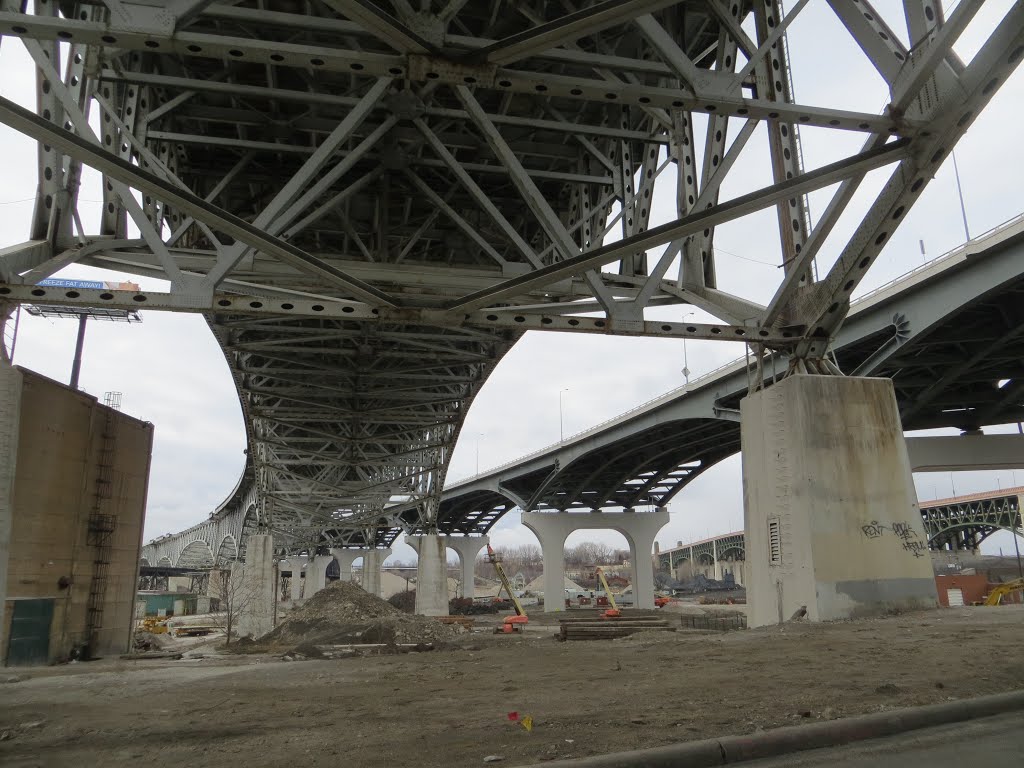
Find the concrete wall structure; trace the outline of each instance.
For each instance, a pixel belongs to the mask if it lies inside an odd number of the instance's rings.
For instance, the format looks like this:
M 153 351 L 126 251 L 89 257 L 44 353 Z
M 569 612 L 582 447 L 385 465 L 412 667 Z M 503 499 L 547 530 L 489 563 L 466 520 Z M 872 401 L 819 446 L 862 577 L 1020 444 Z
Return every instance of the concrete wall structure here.
M 406 536 L 404 541 L 416 550 L 418 557 L 415 614 L 427 616 L 441 616 L 449 614 L 449 595 L 447 575 L 446 541 L 448 537 L 435 534 L 426 534 L 418 536 Z
M 237 637 L 260 637 L 273 629 L 276 618 L 275 591 L 278 569 L 274 559 L 272 535 L 252 534 L 248 539 L 244 563 L 234 562 L 231 567 L 228 610 L 232 612 L 234 625 L 233 634 Z
M 475 579 L 475 564 L 481 550 L 489 544 L 489 536 L 444 536 L 446 546 L 456 552 L 460 561 L 461 571 L 460 585 L 461 597 L 471 599 L 475 598 L 476 594 Z
M 390 548 L 370 549 L 364 551 L 364 556 L 362 572 L 362 587 L 368 593 L 379 597 L 383 597 L 381 575 L 383 563 L 391 554 Z
M 569 534 L 579 529 L 613 529 L 623 534 L 630 548 L 631 580 L 636 608 L 654 608 L 654 582 L 651 555 L 657 534 L 669 521 L 668 508 L 661 507 L 655 512 L 624 511 L 619 513 L 524 512 L 521 519 L 524 525 L 534 532 L 541 546 L 544 564 L 545 613 L 564 610 L 565 586 L 564 543 Z
M 784 621 L 803 606 L 811 620 L 837 619 L 937 605 L 935 582 L 891 381 L 886 379 L 796 375 L 742 400 L 742 442 L 749 626 L 759 626 Z
M 6 554 L 4 608 L 0 622 L 0 662 L 8 658 L 11 622 L 19 600 L 52 601 L 53 613 L 49 628 L 48 661 L 62 660 L 91 642 L 91 654 L 100 656 L 127 652 L 131 637 L 153 433 L 153 426 L 102 405 L 93 397 L 31 372 L 0 362 L 0 564 Z M 89 633 L 89 591 L 100 593 L 100 613 L 93 612 L 94 629 Z M 96 559 L 108 562 L 97 572 Z
M 20 371 L 4 361 L 0 359 L 0 600 L 6 601 L 7 589 L 7 577 L 13 515 L 13 494 L 17 461 L 17 453 L 20 417 L 20 407 L 23 378 Z M 2 616 L 3 626 L 7 626 L 6 612 L 0 612 Z M 4 347 L 0 341 L 0 350 Z M 0 656 L 1 663 L 5 656 Z

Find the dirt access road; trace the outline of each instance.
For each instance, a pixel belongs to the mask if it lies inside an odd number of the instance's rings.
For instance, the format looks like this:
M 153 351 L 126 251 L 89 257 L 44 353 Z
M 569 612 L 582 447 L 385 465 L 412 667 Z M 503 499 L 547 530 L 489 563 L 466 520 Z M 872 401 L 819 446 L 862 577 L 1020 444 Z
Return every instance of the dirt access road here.
M 469 634 L 456 647 L 427 653 L 321 661 L 286 662 L 270 655 L 221 657 L 190 661 L 98 662 L 29 671 L 0 669 L 0 762 L 5 768 L 170 765 L 206 768 L 229 765 L 250 768 L 369 766 L 444 768 L 482 765 L 486 756 L 500 755 L 504 766 L 645 747 L 1024 688 L 1023 608 L 996 608 L 959 608 L 848 623 L 802 624 L 721 634 L 653 633 L 615 641 L 559 643 L 550 638 L 555 626 L 535 620 L 524 638 Z M 510 711 L 533 717 L 532 733 L 507 718 Z

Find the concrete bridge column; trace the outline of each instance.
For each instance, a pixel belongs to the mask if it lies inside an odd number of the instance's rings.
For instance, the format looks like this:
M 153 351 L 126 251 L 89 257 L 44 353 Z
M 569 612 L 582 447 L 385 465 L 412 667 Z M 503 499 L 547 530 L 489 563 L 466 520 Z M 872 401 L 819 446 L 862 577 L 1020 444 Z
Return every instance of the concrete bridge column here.
M 254 534 L 247 538 L 245 561 L 232 563 L 231 568 L 227 609 L 233 613 L 237 637 L 259 638 L 273 629 L 275 621 L 275 589 L 277 577 L 277 569 L 275 565 L 272 535 Z
M 339 563 L 339 581 L 352 581 L 352 565 L 354 561 L 365 554 L 366 550 L 358 549 L 332 548 L 330 551 L 334 558 Z
M 326 586 L 326 576 L 327 568 L 334 558 L 330 555 L 314 556 L 306 568 L 306 572 L 304 596 L 309 597 L 325 588 Z
M 290 596 L 292 601 L 298 601 L 302 596 L 302 568 L 308 562 L 309 558 L 305 556 L 297 555 L 289 555 L 287 559 L 292 573 L 290 587 Z
M 741 404 L 741 421 L 746 553 L 750 627 L 785 621 L 804 605 L 811 621 L 839 619 L 937 605 L 936 587 L 891 380 L 834 376 L 793 375 L 769 388 L 746 397 Z
M 636 512 L 632 511 L 595 513 L 537 512 L 523 512 L 521 521 L 537 535 L 544 557 L 545 612 L 556 612 L 564 609 L 565 586 L 564 565 L 564 543 L 570 532 L 582 529 L 611 529 L 622 533 L 629 544 L 632 582 L 635 606 L 641 608 L 654 608 L 654 577 L 650 557 L 657 534 L 669 521 L 668 508 L 660 507 L 656 512 Z
M 447 547 L 455 551 L 459 556 L 462 574 L 461 583 L 462 597 L 471 599 L 475 599 L 475 562 L 480 552 L 489 542 L 489 536 L 465 536 L 461 537 L 447 536 L 443 538 Z
M 382 597 L 382 589 L 381 568 L 383 563 L 391 553 L 391 548 L 363 550 L 362 588 L 367 592 L 378 597 Z
M 568 535 L 572 530 L 567 513 L 553 513 L 523 512 L 521 517 L 522 523 L 536 535 L 542 550 L 544 586 L 544 609 L 545 613 L 563 611 L 565 606 L 565 586 L 564 543 Z
M 717 549 L 717 542 L 713 540 L 712 542 L 713 556 L 714 562 L 713 567 L 714 569 L 713 574 L 714 580 L 721 581 L 723 576 L 722 567 Z
M 625 535 L 630 545 L 633 595 L 635 608 L 654 609 L 655 596 L 653 568 L 649 565 L 649 558 L 658 532 L 669 522 L 670 516 L 667 507 L 659 507 L 655 513 L 638 513 L 630 511 L 622 513 L 622 520 L 616 529 Z
M 416 614 L 428 616 L 440 616 L 449 614 L 449 601 L 447 577 L 446 537 L 435 534 L 424 534 L 417 536 L 406 535 L 405 542 L 414 548 L 418 553 L 416 598 L 415 609 Z

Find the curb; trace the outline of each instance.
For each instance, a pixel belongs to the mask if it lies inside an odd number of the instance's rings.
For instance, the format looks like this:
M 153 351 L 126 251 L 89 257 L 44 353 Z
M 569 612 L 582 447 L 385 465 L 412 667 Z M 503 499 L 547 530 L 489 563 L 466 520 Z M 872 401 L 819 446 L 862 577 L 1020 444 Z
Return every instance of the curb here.
M 683 768 L 707 768 L 778 756 L 794 752 L 845 745 L 849 743 L 895 735 L 919 729 L 991 716 L 1024 709 L 1024 690 L 975 698 L 859 716 L 801 726 L 789 726 L 746 736 L 732 736 L 668 745 L 648 749 L 536 764 L 551 768 Z

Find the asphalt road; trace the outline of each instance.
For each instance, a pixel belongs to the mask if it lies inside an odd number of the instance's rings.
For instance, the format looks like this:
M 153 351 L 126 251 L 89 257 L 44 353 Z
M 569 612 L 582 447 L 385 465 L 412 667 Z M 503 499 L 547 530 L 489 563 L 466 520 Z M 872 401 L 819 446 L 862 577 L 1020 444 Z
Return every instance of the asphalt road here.
M 935 728 L 912 731 L 902 735 L 839 747 L 791 754 L 783 757 L 740 764 L 747 768 L 901 768 L 1021 768 L 1024 764 L 1024 711 Z

